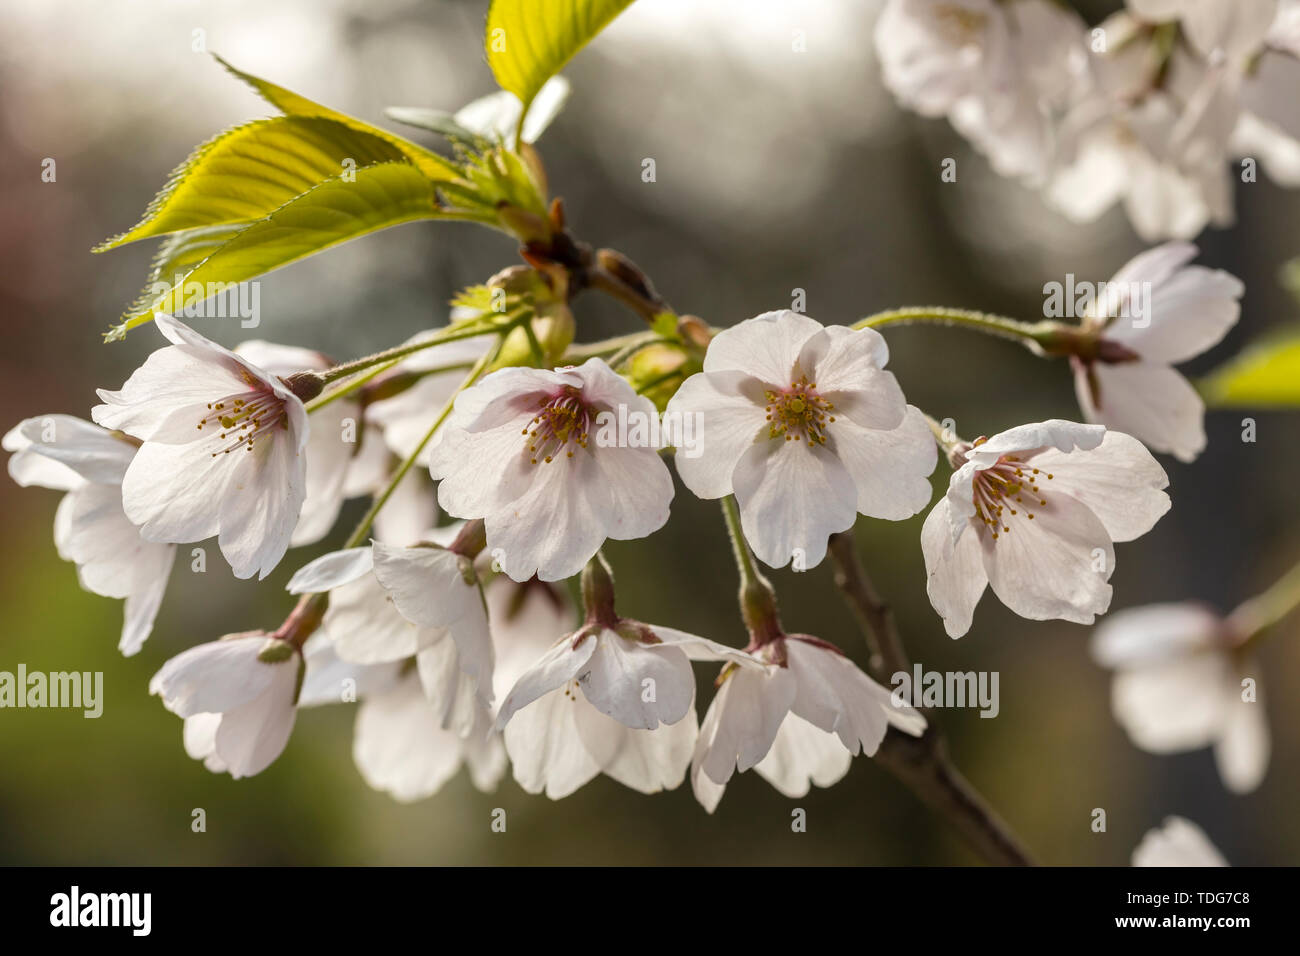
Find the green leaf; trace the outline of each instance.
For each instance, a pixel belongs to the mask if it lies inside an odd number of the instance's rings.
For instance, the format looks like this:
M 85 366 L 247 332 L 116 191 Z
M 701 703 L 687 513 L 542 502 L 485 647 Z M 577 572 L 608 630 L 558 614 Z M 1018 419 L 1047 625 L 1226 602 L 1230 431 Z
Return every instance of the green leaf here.
M 349 164 L 351 169 L 406 159 L 404 152 L 386 140 L 331 119 L 305 116 L 283 116 L 251 122 L 227 131 L 200 147 L 173 173 L 168 183 L 149 206 L 138 226 L 99 245 L 96 253 L 138 240 L 180 231 L 258 220 L 324 181 L 340 175 Z
M 123 317 L 123 321 L 106 335 L 109 340 L 121 338 L 128 330 L 151 320 L 155 310 L 174 312 L 203 301 L 223 286 L 246 281 L 348 240 L 401 223 L 425 219 L 477 220 L 470 214 L 450 212 L 439 206 L 434 184 L 414 166 L 402 160 L 358 169 L 352 182 L 339 177 L 320 184 L 257 221 L 229 234 L 214 229 L 180 235 L 164 248 L 165 264 L 173 269 L 177 264 L 188 265 L 180 284 L 155 264 L 155 276 L 169 287 L 150 289 Z M 208 251 L 202 247 L 216 237 L 225 240 Z
M 541 87 L 612 20 L 630 4 L 632 0 L 493 0 L 488 12 L 485 36 L 485 48 L 489 64 L 500 86 L 518 96 L 524 106 L 524 114 Z
M 426 148 L 348 115 L 331 109 L 253 75 L 240 71 L 218 56 L 213 57 L 229 72 L 252 87 L 269 103 L 289 115 L 333 120 L 357 131 L 379 137 L 397 148 L 418 168 L 428 176 L 437 179 L 458 177 L 459 171 L 453 163 Z
M 1207 404 L 1216 407 L 1300 407 L 1300 331 L 1291 331 L 1251 346 L 1201 381 L 1200 388 Z

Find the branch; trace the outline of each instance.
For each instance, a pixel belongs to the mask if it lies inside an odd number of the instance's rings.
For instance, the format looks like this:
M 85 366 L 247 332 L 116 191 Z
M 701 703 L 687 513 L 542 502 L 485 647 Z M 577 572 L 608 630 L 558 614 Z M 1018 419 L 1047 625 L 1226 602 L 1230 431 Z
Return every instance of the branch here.
M 914 737 L 890 727 L 874 758 L 908 786 L 927 806 L 950 822 L 986 860 L 997 865 L 1034 865 L 1030 854 L 1006 824 L 952 763 L 945 739 L 931 711 L 926 711 L 927 728 L 921 737 Z M 870 670 L 879 682 L 889 687 L 891 674 L 911 669 L 890 607 L 881 600 L 857 555 L 851 530 L 830 537 L 829 550 L 835 570 L 835 580 L 858 621 L 871 652 Z

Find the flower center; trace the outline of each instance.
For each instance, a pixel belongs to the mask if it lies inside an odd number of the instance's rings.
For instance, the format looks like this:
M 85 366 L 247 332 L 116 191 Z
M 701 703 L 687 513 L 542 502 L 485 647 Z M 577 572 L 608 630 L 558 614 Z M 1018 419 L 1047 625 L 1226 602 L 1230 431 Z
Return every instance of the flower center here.
M 531 464 L 549 463 L 563 451 L 566 457 L 572 458 L 575 450 L 569 445 L 586 449 L 590 425 L 593 417 L 589 406 L 584 402 L 578 389 L 566 385 L 554 395 L 541 397 L 538 401 L 540 411 L 521 432 L 529 439 L 528 447 Z
M 976 42 L 985 28 L 987 21 L 985 14 L 954 4 L 944 4 L 934 7 L 932 13 L 937 30 L 941 32 L 945 40 L 952 45 L 960 47 Z
M 215 441 L 219 443 L 217 450 L 210 453 L 213 458 L 240 448 L 252 452 L 258 439 L 277 429 L 288 429 L 286 403 L 276 393 L 255 379 L 245 374 L 245 379 L 252 387 L 249 391 L 228 396 L 207 404 L 207 414 L 198 422 L 197 430 L 216 435 Z
M 815 383 L 809 383 L 805 375 L 785 389 L 765 391 L 766 418 L 769 423 L 769 437 L 773 439 L 784 437 L 786 441 L 806 440 L 810 444 L 825 444 L 825 427 L 836 420 L 830 413 L 834 409 L 834 405 L 818 394 Z
M 1015 518 L 1034 519 L 1033 508 L 1047 506 L 1046 492 L 1040 489 L 1040 481 L 1053 480 L 1054 476 L 1027 464 L 1015 456 L 1003 456 L 995 465 L 975 473 L 973 485 L 973 497 L 977 518 L 990 529 L 994 540 L 998 539 L 1000 534 L 1010 534 Z

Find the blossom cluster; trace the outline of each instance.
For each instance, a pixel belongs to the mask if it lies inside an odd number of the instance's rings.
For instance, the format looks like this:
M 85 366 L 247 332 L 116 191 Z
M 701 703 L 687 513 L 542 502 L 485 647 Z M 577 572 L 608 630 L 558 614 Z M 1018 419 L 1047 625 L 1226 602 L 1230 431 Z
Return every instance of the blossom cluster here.
M 1257 166 L 1282 186 L 1300 186 L 1300 126 L 1292 99 L 1300 79 L 1300 3 L 1295 0 L 1127 0 L 1126 8 L 1091 28 L 1068 6 L 1045 0 L 888 0 L 874 34 L 885 83 L 903 105 L 927 117 L 944 117 L 986 157 L 995 171 L 1041 191 L 1048 203 L 1075 221 L 1091 221 L 1118 203 L 1143 239 L 1193 238 L 1208 224 L 1223 226 L 1233 222 L 1232 180 L 1254 181 Z
M 1116 545 L 1144 535 L 1169 508 L 1166 474 L 1141 440 L 1105 425 L 1049 419 L 965 442 L 907 403 L 879 331 L 823 324 L 802 313 L 781 310 L 745 320 L 710 337 L 700 370 L 680 384 L 662 415 L 698 415 L 704 429 L 689 452 L 647 441 L 595 442 L 591 432 L 605 413 L 656 419 L 661 412 L 600 357 L 557 368 L 506 366 L 481 375 L 493 353 L 480 338 L 441 340 L 436 329 L 405 344 L 416 348 L 377 378 L 373 397 L 319 395 L 331 362 L 316 352 L 253 340 L 227 350 L 166 313 L 153 319 L 166 341 L 116 391 L 102 390 L 90 422 L 64 415 L 27 419 L 4 438 L 15 480 L 63 490 L 55 541 L 90 591 L 127 600 L 121 650 L 138 653 L 153 625 L 178 545 L 213 538 L 236 578 L 265 577 L 294 548 L 323 540 L 350 496 L 379 499 L 370 534 L 301 565 L 288 585 L 303 601 L 279 629 L 239 632 L 183 652 L 163 665 L 150 687 L 184 722 L 185 750 L 212 770 L 242 777 L 263 771 L 287 745 L 298 707 L 359 699 L 353 755 L 366 781 L 404 801 L 431 795 L 463 764 L 479 787 L 493 788 L 510 766 L 521 787 L 559 799 L 602 773 L 645 793 L 676 787 L 686 779 L 711 812 L 734 772 L 752 769 L 791 797 L 842 778 L 854 754 L 876 752 L 888 729 L 919 736 L 927 724 L 827 640 L 785 630 L 773 607 L 745 610 L 750 640 L 744 648 L 618 615 L 602 543 L 647 537 L 666 524 L 674 491 L 666 456 L 695 496 L 735 500 L 741 548 L 769 567 L 819 565 L 832 535 L 850 529 L 860 516 L 899 522 L 929 509 L 920 533 L 930 600 L 951 637 L 965 635 L 986 588 L 1021 617 L 1091 623 L 1109 608 Z M 1125 672 L 1116 712 L 1150 750 L 1215 742 L 1232 785 L 1246 788 L 1262 775 L 1258 723 L 1230 703 L 1233 670 L 1219 663 L 1151 670 L 1160 650 L 1126 613 L 1097 638 L 1098 659 Z M 1236 280 L 1186 264 L 1190 250 L 1177 245 L 1148 252 L 1125 269 L 1159 280 L 1148 329 L 1124 329 L 1100 315 L 1087 328 L 1168 362 L 1214 342 L 1235 318 Z M 1196 674 L 1222 688 L 1222 717 L 1179 731 L 1160 703 Z M 1111 419 L 1141 415 L 1160 368 L 1134 360 L 1133 390 L 1115 389 L 1110 367 L 1080 373 L 1100 386 Z M 1212 621 L 1187 617 L 1160 646 L 1209 647 Z M 692 662 L 719 664 L 714 698 L 698 720 Z M 952 470 L 945 492 L 933 506 L 930 478 L 942 451 Z M 1178 432 L 1140 421 L 1152 448 L 1177 447 Z M 581 574 L 582 608 L 552 584 Z

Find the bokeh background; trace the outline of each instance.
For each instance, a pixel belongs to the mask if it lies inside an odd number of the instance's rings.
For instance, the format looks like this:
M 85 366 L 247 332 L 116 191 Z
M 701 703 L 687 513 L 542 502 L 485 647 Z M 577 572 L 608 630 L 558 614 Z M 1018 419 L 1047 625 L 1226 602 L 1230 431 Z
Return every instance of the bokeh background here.
M 899 304 L 949 304 L 1038 317 L 1043 283 L 1067 273 L 1102 280 L 1142 247 L 1118 212 L 1086 227 L 1065 221 L 1016 184 L 998 179 L 948 126 L 900 112 L 880 83 L 871 37 L 878 4 L 869 0 L 640 0 L 566 70 L 576 93 L 540 147 L 578 235 L 633 256 L 675 306 L 721 326 L 790 303 L 793 289 L 805 289 L 809 314 L 835 324 Z M 304 711 L 284 757 L 251 781 L 211 775 L 182 752 L 179 721 L 146 693 L 149 676 L 171 654 L 229 631 L 277 624 L 291 603 L 281 588 L 294 568 L 343 539 L 353 511 L 326 544 L 292 555 L 264 585 L 231 580 L 217 556 L 202 576 L 179 560 L 154 636 L 136 658 L 116 654 L 120 604 L 82 592 L 51 544 L 56 493 L 0 482 L 0 669 L 104 671 L 105 714 L 97 721 L 63 710 L 0 710 L 0 864 L 651 863 L 967 864 L 977 860 L 956 834 L 870 759 L 857 759 L 844 782 L 791 803 L 751 773 L 734 780 L 716 816 L 704 814 L 686 787 L 647 798 L 602 777 L 560 803 L 526 795 L 508 778 L 495 795 L 478 794 L 463 774 L 432 799 L 404 806 L 368 789 L 351 764 L 351 707 Z M 160 340 L 148 327 L 111 346 L 99 338 L 144 283 L 151 243 L 92 257 L 93 244 L 134 224 L 149 198 L 195 144 L 268 108 L 194 46 L 195 36 L 242 68 L 375 123 L 387 104 L 454 108 L 494 88 L 480 51 L 484 0 L 0 0 L 0 323 L 0 426 L 49 411 L 86 415 L 97 387 L 115 387 Z M 1208 751 L 1163 758 L 1137 752 L 1108 713 L 1109 678 L 1088 660 L 1084 626 L 1023 622 L 987 596 L 969 636 L 951 642 L 925 600 L 918 519 L 858 524 L 864 559 L 898 614 L 911 655 L 930 669 L 1000 671 L 1002 712 L 994 721 L 956 710 L 944 718 L 955 760 L 1044 862 L 1124 865 L 1143 832 L 1174 812 L 1197 821 L 1235 864 L 1289 864 L 1299 860 L 1300 621 L 1287 621 L 1265 643 L 1260 680 L 1275 742 L 1271 770 L 1257 793 L 1233 798 L 1221 786 Z M 1296 497 L 1300 416 L 1260 412 L 1256 444 L 1240 442 L 1242 416 L 1211 414 L 1209 451 L 1192 467 L 1166 460 L 1175 508 L 1148 536 L 1119 548 L 1113 608 L 1196 596 L 1227 610 L 1300 560 Z M 384 232 L 275 273 L 262 281 L 260 329 L 208 319 L 199 328 L 227 345 L 253 335 L 347 357 L 365 354 L 445 319 L 449 296 L 516 260 L 510 241 L 477 227 L 422 223 Z M 958 330 L 891 330 L 892 365 L 911 401 L 973 436 L 1029 420 L 1078 416 L 1066 367 Z M 717 508 L 679 489 L 670 526 L 647 541 L 610 544 L 622 612 L 741 644 L 730 558 Z M 1238 224 L 1201 236 L 1202 261 L 1242 276 L 1247 288 L 1241 325 L 1193 370 L 1210 368 L 1257 334 L 1296 322 L 1297 307 L 1278 286 L 1277 268 L 1300 251 L 1300 196 L 1263 181 L 1238 187 Z M 861 659 L 863 647 L 825 567 L 774 574 L 788 626 L 835 640 Z M 635 330 L 635 319 L 600 300 L 576 302 L 581 339 Z M 939 182 L 941 160 L 958 158 L 958 183 Z M 807 809 L 808 832 L 791 833 L 790 808 Z M 508 833 L 490 832 L 494 807 L 507 809 Z M 1089 830 L 1094 807 L 1107 809 L 1108 833 Z M 207 832 L 191 832 L 191 810 L 206 809 Z M 56 159 L 57 182 L 40 181 L 44 158 Z M 645 157 L 656 159 L 657 182 L 640 179 Z M 1093 21 L 1118 3 L 1084 4 Z M 792 51 L 793 30 L 805 31 L 807 53 Z

